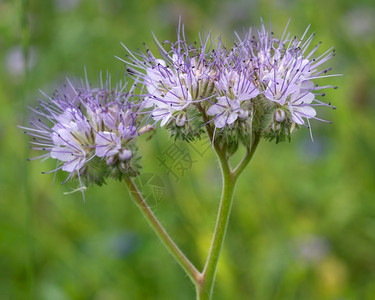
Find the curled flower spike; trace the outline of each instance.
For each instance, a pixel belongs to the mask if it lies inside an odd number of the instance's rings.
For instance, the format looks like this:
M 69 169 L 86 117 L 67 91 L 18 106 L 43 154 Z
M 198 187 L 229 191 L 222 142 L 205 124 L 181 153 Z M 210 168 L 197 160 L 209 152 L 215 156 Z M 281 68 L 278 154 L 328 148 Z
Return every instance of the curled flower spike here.
M 335 88 L 332 86 L 320 86 L 314 83 L 316 80 L 328 77 L 339 76 L 338 74 L 330 75 L 325 75 L 332 68 L 321 68 L 321 65 L 334 56 L 334 50 L 331 48 L 321 55 L 316 58 L 314 55 L 321 43 L 318 44 L 309 51 L 309 47 L 313 40 L 314 34 L 306 38 L 309 26 L 299 40 L 296 36 L 290 38 L 290 34 L 286 34 L 288 25 L 287 25 L 281 38 L 279 39 L 275 38 L 272 33 L 268 32 L 262 22 L 261 30 L 254 32 L 250 28 L 243 38 L 238 37 L 240 45 L 240 54 L 238 55 L 244 62 L 251 61 L 251 67 L 254 71 L 254 80 L 263 98 L 275 104 L 270 107 L 284 110 L 287 116 L 286 121 L 290 130 L 290 124 L 304 125 L 309 128 L 309 119 L 313 119 L 322 120 L 316 117 L 316 112 L 313 106 L 331 106 L 318 100 L 315 97 L 322 94 L 316 92 L 326 88 Z
M 141 104 L 146 114 L 162 127 L 166 127 L 176 137 L 180 137 L 188 141 L 200 136 L 202 125 L 210 127 L 210 131 L 218 135 L 219 140 L 234 141 L 238 134 L 247 146 L 253 135 L 260 135 L 271 140 L 276 138 L 276 143 L 290 137 L 291 131 L 300 124 L 310 128 L 310 119 L 317 119 L 314 106 L 331 106 L 316 99 L 317 95 L 325 95 L 317 91 L 333 86 L 319 86 L 314 82 L 319 79 L 336 75 L 325 75 L 332 69 L 320 67 L 334 55 L 332 49 L 317 57 L 314 56 L 320 44 L 308 50 L 315 34 L 307 37 L 308 27 L 300 39 L 288 35 L 286 27 L 280 39 L 275 38 L 271 32 L 267 31 L 263 23 L 260 30 L 255 31 L 250 28 L 242 38 L 237 34 L 237 42 L 229 51 L 222 43 L 220 37 L 213 38 L 209 35 L 200 34 L 200 44 L 191 43 L 185 35 L 183 26 L 180 22 L 177 32 L 177 41 L 173 43 L 168 41 L 161 43 L 155 38 L 155 42 L 159 48 L 160 55 L 155 55 L 146 47 L 145 53 L 132 52 L 125 47 L 129 54 L 127 59 L 122 60 L 127 64 L 128 72 L 141 82 Z
M 52 158 L 60 161 L 57 169 L 49 172 L 54 172 L 60 169 L 69 173 L 67 180 L 73 176 L 87 184 L 93 183 L 102 184 L 108 176 L 121 179 L 123 175 L 135 176 L 139 170 L 139 157 L 135 143 L 139 132 L 139 105 L 130 102 L 132 91 L 126 93 L 126 85 L 122 82 L 111 88 L 111 78 L 107 76 L 105 83 L 101 80 L 100 86 L 93 88 L 87 81 L 74 82 L 68 79 L 66 85 L 51 97 L 46 96 L 47 100 L 39 100 L 40 106 L 33 110 L 40 118 L 31 122 L 31 127 L 22 127 L 32 138 L 33 149 L 47 152 L 35 158 Z

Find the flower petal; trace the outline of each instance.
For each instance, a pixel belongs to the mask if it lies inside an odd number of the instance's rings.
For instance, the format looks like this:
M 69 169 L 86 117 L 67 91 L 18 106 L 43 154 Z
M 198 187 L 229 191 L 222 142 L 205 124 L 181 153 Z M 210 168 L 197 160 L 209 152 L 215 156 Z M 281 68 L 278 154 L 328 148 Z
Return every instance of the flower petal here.
M 215 104 L 213 105 L 207 110 L 207 114 L 211 116 L 217 115 L 222 113 L 225 109 L 225 108 L 219 105 Z

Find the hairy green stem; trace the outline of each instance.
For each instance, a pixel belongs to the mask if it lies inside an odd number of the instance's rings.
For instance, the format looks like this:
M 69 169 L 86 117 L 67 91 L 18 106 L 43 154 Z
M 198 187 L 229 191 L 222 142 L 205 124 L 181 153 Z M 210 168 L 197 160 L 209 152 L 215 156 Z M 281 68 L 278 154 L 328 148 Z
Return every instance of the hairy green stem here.
M 203 272 L 197 287 L 197 299 L 202 300 L 206 300 L 211 299 L 212 292 L 214 284 L 215 276 L 220 255 L 223 245 L 226 231 L 228 226 L 230 213 L 233 200 L 233 195 L 235 184 L 235 179 L 232 174 L 229 165 L 224 156 L 223 153 L 218 153 L 223 179 L 223 184 L 222 195 L 218 214 L 210 249 Z
M 260 137 L 258 134 L 254 140 L 250 149 L 248 149 L 244 157 L 237 167 L 232 171 L 229 164 L 225 149 L 221 149 L 218 145 L 214 145 L 216 153 L 219 159 L 223 181 L 223 186 L 221 200 L 218 214 L 210 249 L 205 266 L 198 283 L 196 286 L 197 296 L 197 300 L 208 300 L 212 299 L 212 296 L 216 272 L 221 252 L 224 242 L 226 231 L 228 226 L 231 209 L 233 201 L 233 196 L 236 183 L 238 178 L 250 161 L 259 143 Z
M 146 202 L 131 178 L 129 177 L 125 177 L 125 182 L 128 187 L 131 194 L 137 205 L 141 211 L 143 215 L 147 220 L 152 228 L 168 250 L 184 270 L 190 278 L 195 285 L 201 274 L 184 254 L 162 226 Z

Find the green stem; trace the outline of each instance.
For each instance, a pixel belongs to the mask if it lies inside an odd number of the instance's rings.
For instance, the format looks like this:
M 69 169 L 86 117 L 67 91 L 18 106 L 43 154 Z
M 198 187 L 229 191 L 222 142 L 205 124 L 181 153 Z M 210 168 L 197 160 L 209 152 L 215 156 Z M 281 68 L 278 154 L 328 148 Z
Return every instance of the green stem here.
M 180 249 L 172 239 L 158 220 L 144 199 L 136 186 L 133 181 L 130 177 L 125 177 L 125 181 L 137 205 L 157 235 L 167 248 L 175 259 L 180 265 L 188 275 L 194 284 L 196 284 L 201 275 L 199 272 L 186 256 L 183 253 Z
M 210 249 L 203 272 L 202 273 L 196 286 L 197 294 L 197 300 L 210 300 L 212 296 L 217 267 L 224 241 L 226 232 L 228 226 L 231 209 L 233 201 L 233 196 L 236 182 L 240 174 L 241 174 L 252 158 L 260 140 L 260 135 L 258 135 L 246 153 L 244 157 L 237 167 L 232 172 L 229 164 L 225 149 L 220 149 L 219 145 L 214 145 L 216 153 L 219 159 L 223 181 L 223 186 L 221 200 L 218 214 Z
M 255 136 L 255 137 L 250 149 L 247 149 L 247 151 L 241 162 L 238 165 L 233 171 L 234 178 L 237 179 L 239 176 L 243 171 L 251 160 L 259 143 L 260 139 L 260 135 Z
M 225 154 L 216 152 L 219 158 L 223 180 L 223 184 L 222 195 L 218 215 L 209 253 L 203 272 L 197 287 L 197 299 L 202 300 L 207 300 L 211 299 L 212 292 L 214 284 L 215 276 L 220 255 L 223 246 L 226 230 L 227 230 L 230 213 L 233 200 L 233 195 L 235 184 L 235 179 L 232 174 L 228 163 L 225 157 Z

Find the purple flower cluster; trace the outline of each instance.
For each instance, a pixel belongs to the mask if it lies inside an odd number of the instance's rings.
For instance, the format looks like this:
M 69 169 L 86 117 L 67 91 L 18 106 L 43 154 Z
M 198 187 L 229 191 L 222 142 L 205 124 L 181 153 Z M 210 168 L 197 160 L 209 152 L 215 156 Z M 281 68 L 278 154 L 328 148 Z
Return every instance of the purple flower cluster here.
M 61 169 L 70 173 L 68 180 L 71 176 L 76 174 L 80 180 L 82 178 L 89 182 L 103 183 L 104 177 L 109 175 L 118 176 L 123 172 L 129 172 L 131 167 L 130 162 L 134 155 L 135 145 L 135 140 L 138 135 L 137 114 L 138 107 L 129 101 L 129 93 L 125 92 L 125 85 L 117 85 L 112 90 L 109 79 L 98 88 L 92 88 L 87 81 L 74 83 L 68 79 L 67 84 L 60 90 L 56 91 L 52 98 L 46 95 L 47 100 L 39 100 L 40 106 L 32 110 L 39 116 L 31 122 L 32 128 L 22 127 L 32 138 L 33 149 L 47 152 L 35 158 L 46 158 L 50 157 L 59 161 L 60 165 L 53 172 Z M 97 175 L 94 171 L 109 165 L 120 171 L 118 174 L 103 172 Z
M 320 86 L 314 81 L 335 75 L 325 75 L 332 69 L 320 67 L 335 54 L 332 48 L 319 56 L 315 56 L 320 44 L 309 50 L 314 34 L 307 37 L 308 27 L 300 40 L 286 33 L 287 27 L 281 38 L 277 39 L 262 24 L 261 29 L 254 31 L 250 28 L 242 37 L 238 36 L 234 47 L 227 49 L 222 43 L 220 38 L 213 38 L 209 35 L 201 38 L 200 43 L 190 43 L 185 36 L 183 26 L 179 26 L 176 43 L 155 41 L 160 50 L 160 57 L 156 56 L 147 48 L 145 53 L 132 52 L 125 47 L 129 54 L 127 59 L 123 60 L 127 65 L 129 74 L 141 79 L 143 83 L 143 106 L 148 109 L 154 122 L 170 128 L 189 127 L 189 122 L 194 117 L 188 113 L 195 110 L 190 107 L 196 107 L 206 123 L 213 123 L 215 128 L 219 128 L 221 132 L 237 128 L 241 122 L 262 124 L 260 128 L 250 127 L 264 135 L 274 132 L 278 136 L 282 127 L 282 134 L 289 134 L 296 125 L 303 125 L 309 128 L 309 119 L 317 119 L 314 107 L 321 105 L 331 106 L 318 100 L 315 96 L 324 96 L 323 89 L 336 87 L 328 85 Z M 262 109 L 259 115 L 259 105 Z M 268 124 L 265 120 L 272 120 Z
M 34 149 L 46 151 L 40 158 L 54 158 L 60 162 L 57 168 L 70 173 L 68 180 L 73 174 L 88 181 L 101 184 L 108 175 L 117 178 L 138 174 L 139 168 L 136 141 L 137 136 L 147 131 L 157 123 L 169 130 L 174 137 L 189 141 L 199 138 L 205 127 L 213 138 L 223 143 L 238 145 L 238 139 L 248 148 L 254 135 L 279 142 L 290 138 L 291 131 L 300 124 L 310 128 L 310 119 L 317 119 L 314 106 L 329 105 L 315 98 L 326 94 L 321 91 L 335 86 L 319 85 L 315 81 L 335 75 L 325 75 L 330 69 L 321 66 L 335 54 L 332 48 L 320 55 L 316 55 L 320 44 L 310 48 L 314 35 L 307 36 L 308 27 L 300 39 L 289 35 L 286 28 L 280 39 L 275 38 L 272 32 L 268 32 L 262 23 L 260 31 L 250 29 L 241 36 L 237 34 L 237 40 L 232 48 L 227 48 L 218 37 L 214 38 L 209 34 L 200 36 L 200 43 L 191 43 L 185 35 L 183 27 L 180 23 L 177 34 L 177 41 L 173 43 L 168 41 L 161 43 L 155 38 L 160 54 L 156 56 L 146 47 L 146 52 L 133 52 L 124 46 L 128 53 L 126 62 L 128 75 L 136 81 L 128 93 L 125 84 L 117 84 L 112 90 L 109 78 L 97 88 L 91 87 L 87 81 L 75 83 L 68 80 L 66 87 L 56 92 L 54 96 L 40 101 L 40 107 L 33 110 L 39 117 L 31 122 L 31 128 L 22 127 L 33 139 Z

